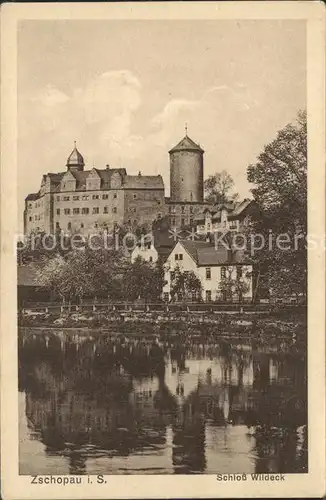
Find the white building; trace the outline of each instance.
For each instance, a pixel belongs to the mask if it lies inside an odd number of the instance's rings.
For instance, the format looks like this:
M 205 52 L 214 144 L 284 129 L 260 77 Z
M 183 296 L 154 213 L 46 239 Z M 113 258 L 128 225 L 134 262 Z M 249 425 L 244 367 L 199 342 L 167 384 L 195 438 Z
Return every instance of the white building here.
M 231 251 L 224 248 L 216 248 L 210 242 L 197 241 L 179 240 L 176 244 L 168 257 L 164 266 L 165 270 L 165 279 L 166 283 L 163 289 L 163 298 L 167 301 L 175 298 L 171 296 L 171 285 L 174 279 L 176 271 L 184 272 L 188 272 L 192 271 L 199 278 L 202 287 L 201 294 L 203 300 L 208 302 L 222 300 L 244 301 L 249 302 L 252 298 L 253 287 L 252 284 L 252 265 L 248 263 L 243 252 L 239 251 Z M 229 283 L 230 289 L 232 289 L 232 298 L 228 295 L 220 287 L 221 281 Z
M 159 257 L 158 252 L 155 247 L 154 245 L 154 241 L 146 242 L 147 241 L 142 241 L 136 245 L 131 254 L 131 262 L 134 263 L 137 258 L 140 257 L 145 261 L 151 263 L 155 263 L 157 262 Z
M 159 261 L 163 264 L 174 246 L 175 242 L 173 238 L 173 233 L 167 230 L 154 230 L 151 232 L 146 234 L 141 237 L 138 243 L 133 250 L 131 254 L 131 262 L 134 263 L 138 256 L 147 262 L 151 263 L 155 263 Z

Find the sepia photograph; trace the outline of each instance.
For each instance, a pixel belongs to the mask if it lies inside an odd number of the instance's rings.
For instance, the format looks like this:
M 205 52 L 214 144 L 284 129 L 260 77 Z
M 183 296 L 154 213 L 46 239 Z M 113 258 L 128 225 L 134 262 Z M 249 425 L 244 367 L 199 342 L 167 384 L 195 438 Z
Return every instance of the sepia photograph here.
M 18 18 L 16 45 L 16 154 L 15 186 L 8 193 L 16 207 L 8 214 L 16 228 L 12 248 L 14 263 L 15 316 L 12 334 L 16 338 L 17 477 L 25 477 L 31 487 L 109 483 L 112 476 L 214 476 L 215 485 L 250 480 L 267 491 L 269 480 L 280 485 L 288 476 L 305 477 L 312 473 L 310 389 L 311 352 L 308 329 L 313 259 L 324 255 L 325 241 L 311 231 L 310 218 L 309 99 L 308 21 L 302 18 L 183 17 L 119 18 Z

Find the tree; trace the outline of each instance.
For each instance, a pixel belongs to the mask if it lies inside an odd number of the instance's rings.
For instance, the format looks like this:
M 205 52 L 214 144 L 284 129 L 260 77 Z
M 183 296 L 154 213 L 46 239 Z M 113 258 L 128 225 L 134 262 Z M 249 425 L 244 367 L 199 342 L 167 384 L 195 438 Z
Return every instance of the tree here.
M 146 301 L 153 301 L 160 299 L 163 287 L 165 283 L 164 278 L 164 271 L 161 265 L 157 263 L 153 264 L 147 262 L 139 256 L 135 260 L 134 262 L 126 266 L 123 279 L 124 285 L 123 287 L 125 300 L 129 300 L 134 301 L 140 298 Z
M 201 297 L 202 286 L 200 280 L 193 271 L 183 271 L 177 266 L 174 270 L 170 288 L 171 290 L 171 297 L 173 298 L 177 297 L 178 300 L 193 299 L 200 299 Z
M 116 299 L 121 297 L 121 287 L 123 263 L 123 259 L 119 253 L 115 251 L 111 251 L 102 249 L 94 250 L 86 246 L 85 248 L 73 250 L 65 257 L 58 255 L 50 259 L 44 259 L 41 267 L 38 272 L 38 278 L 41 284 L 47 288 L 54 291 L 64 300 L 71 300 L 75 298 L 80 301 L 85 297 L 90 297 L 103 296 Z
M 275 296 L 294 295 L 306 295 L 307 285 L 307 256 L 306 247 L 307 225 L 307 130 L 306 113 L 301 111 L 298 114 L 296 124 L 289 124 L 279 131 L 275 139 L 266 146 L 258 158 L 256 164 L 249 166 L 247 172 L 248 181 L 254 185 L 251 191 L 262 212 L 262 216 L 258 219 L 253 219 L 248 230 L 248 241 L 252 241 L 255 234 L 257 239 L 262 237 L 265 243 L 262 249 L 254 251 L 253 244 L 249 245 L 248 250 L 253 261 L 258 266 L 258 275 L 263 275 L 269 288 Z M 279 244 L 282 238 L 284 243 Z
M 236 277 L 234 277 L 234 266 L 226 266 L 225 269 L 225 275 L 221 280 L 219 284 L 219 291 L 221 295 L 225 301 L 232 301 L 236 300 L 242 303 L 244 294 L 248 292 L 250 288 L 249 286 L 248 279 L 250 276 L 249 272 L 245 269 L 242 268 L 242 272 L 241 276 L 237 271 Z
M 235 201 L 238 197 L 238 193 L 234 192 L 234 181 L 231 176 L 224 169 L 220 172 L 215 174 L 208 177 L 204 182 L 205 200 L 212 203 L 217 204 L 230 202 Z

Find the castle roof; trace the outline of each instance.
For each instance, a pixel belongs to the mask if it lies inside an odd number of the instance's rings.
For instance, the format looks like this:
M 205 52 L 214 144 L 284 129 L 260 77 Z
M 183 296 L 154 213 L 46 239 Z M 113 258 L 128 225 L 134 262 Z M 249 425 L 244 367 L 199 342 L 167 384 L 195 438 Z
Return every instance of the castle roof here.
M 123 187 L 127 189 L 164 189 L 164 185 L 163 180 L 161 175 L 152 176 L 148 176 L 138 175 L 137 176 L 131 175 L 126 175 L 124 181 Z
M 204 150 L 197 144 L 187 135 L 185 135 L 185 137 L 175 146 L 169 151 L 170 154 L 174 152 L 183 151 L 197 151 L 203 153 L 204 153 Z
M 27 201 L 33 201 L 38 199 L 39 197 L 39 192 L 37 193 L 32 193 L 28 194 L 26 198 L 24 199 Z

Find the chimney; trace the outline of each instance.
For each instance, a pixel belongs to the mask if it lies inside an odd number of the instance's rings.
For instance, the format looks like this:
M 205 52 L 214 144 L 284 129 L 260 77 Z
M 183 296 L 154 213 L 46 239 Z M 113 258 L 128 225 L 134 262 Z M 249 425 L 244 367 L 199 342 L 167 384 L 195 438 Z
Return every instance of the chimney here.
M 140 170 L 138 173 L 138 176 L 141 176 L 142 175 Z
M 106 169 L 109 170 L 110 169 L 110 165 L 108 164 L 106 164 Z

